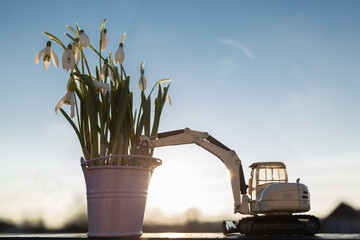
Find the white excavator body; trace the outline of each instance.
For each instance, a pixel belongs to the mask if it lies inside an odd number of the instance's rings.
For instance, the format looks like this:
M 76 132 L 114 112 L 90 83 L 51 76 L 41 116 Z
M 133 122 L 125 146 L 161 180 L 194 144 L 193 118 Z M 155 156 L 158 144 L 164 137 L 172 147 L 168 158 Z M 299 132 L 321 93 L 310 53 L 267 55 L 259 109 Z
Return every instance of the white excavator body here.
M 254 163 L 249 167 L 252 169 L 249 181 L 249 185 L 246 185 L 241 161 L 235 152 L 205 132 L 194 131 L 187 128 L 186 129 L 160 133 L 155 136 L 141 136 L 140 141 L 132 154 L 139 155 L 145 155 L 150 153 L 154 148 L 158 147 L 180 145 L 193 143 L 203 148 L 218 157 L 225 165 L 229 171 L 234 201 L 234 213 L 238 213 L 253 216 L 241 219 L 237 223 L 234 221 L 223 221 L 223 231 L 225 235 L 236 233 L 241 233 L 247 235 L 297 234 L 302 235 L 313 235 L 318 232 L 320 225 L 318 218 L 310 215 L 293 215 L 293 213 L 300 213 L 310 211 L 310 197 L 308 188 L 297 180 L 296 183 L 289 183 L 285 164 L 281 162 L 260 162 Z M 246 190 L 249 188 L 249 196 Z

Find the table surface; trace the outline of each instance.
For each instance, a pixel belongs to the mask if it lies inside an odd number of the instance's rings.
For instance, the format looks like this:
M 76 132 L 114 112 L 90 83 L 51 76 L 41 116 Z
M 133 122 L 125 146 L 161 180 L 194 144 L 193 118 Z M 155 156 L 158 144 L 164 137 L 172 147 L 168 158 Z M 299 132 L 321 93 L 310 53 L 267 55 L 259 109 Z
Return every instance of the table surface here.
M 128 238 L 130 237 L 118 238 L 104 238 L 107 239 L 123 239 L 156 240 L 174 239 L 181 240 L 190 240 L 201 239 L 205 240 L 220 239 L 232 239 L 255 240 L 259 239 L 276 240 L 310 240 L 314 239 L 319 240 L 353 240 L 355 239 L 360 240 L 360 234 L 317 234 L 311 237 L 301 236 L 254 236 L 248 237 L 240 235 L 235 235 L 225 236 L 221 233 L 144 233 L 140 238 L 136 237 Z M 86 233 L 75 233 L 73 234 L 0 234 L 0 239 L 23 239 L 27 240 L 32 239 L 39 239 L 43 240 L 48 239 L 54 239 L 59 240 L 64 239 L 68 240 L 73 239 L 92 239 L 88 238 Z M 103 238 L 96 238 L 99 239 L 105 239 Z

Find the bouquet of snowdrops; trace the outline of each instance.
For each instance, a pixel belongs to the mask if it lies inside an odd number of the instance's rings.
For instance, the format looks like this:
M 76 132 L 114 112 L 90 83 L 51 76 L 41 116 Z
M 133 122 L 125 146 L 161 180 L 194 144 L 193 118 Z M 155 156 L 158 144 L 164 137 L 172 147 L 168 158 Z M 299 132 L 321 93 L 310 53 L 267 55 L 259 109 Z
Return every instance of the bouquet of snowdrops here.
M 64 33 L 71 40 L 67 46 L 58 38 L 48 32 L 42 32 L 50 38 L 45 47 L 36 55 L 35 62 L 37 64 L 42 56 L 45 70 L 47 70 L 52 59 L 55 66 L 59 67 L 59 61 L 57 55 L 51 48 L 52 41 L 58 43 L 64 50 L 61 58 L 62 68 L 71 73 L 66 86 L 66 93 L 60 100 L 56 106 L 55 111 L 60 111 L 73 128 L 79 140 L 85 159 L 90 159 L 101 157 L 132 154 L 142 134 L 149 136 L 157 134 L 162 110 L 166 100 L 171 106 L 171 101 L 168 95 L 169 84 L 163 88 L 162 83 L 171 81 L 168 79 L 158 80 L 148 95 L 145 94 L 146 86 L 146 79 L 144 75 L 144 61 L 140 66 L 140 74 L 139 83 L 141 99 L 139 108 L 134 110 L 133 103 L 133 93 L 130 89 L 130 76 L 126 74 L 125 70 L 122 64 L 125 56 L 123 47 L 125 36 L 124 32 L 114 58 L 110 50 L 108 55 L 104 54 L 108 42 L 107 31 L 105 27 L 106 19 L 100 25 L 100 38 L 98 50 L 90 44 L 90 39 L 77 23 L 75 28 L 66 26 L 73 34 Z M 123 158 L 106 158 L 100 161 L 91 163 L 97 165 L 131 165 L 130 160 Z M 99 65 L 91 68 L 84 53 L 88 47 L 98 56 Z M 70 105 L 70 116 L 62 108 L 63 104 Z M 151 101 L 151 96 L 157 86 L 158 88 L 154 102 Z M 151 149 L 148 155 L 152 155 Z

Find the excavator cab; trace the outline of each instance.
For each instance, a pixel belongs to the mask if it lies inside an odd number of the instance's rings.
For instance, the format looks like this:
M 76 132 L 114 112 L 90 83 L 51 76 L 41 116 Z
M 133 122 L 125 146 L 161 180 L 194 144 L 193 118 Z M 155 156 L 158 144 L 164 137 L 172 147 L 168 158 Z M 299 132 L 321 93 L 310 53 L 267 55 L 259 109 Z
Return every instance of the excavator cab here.
M 259 193 L 265 189 L 268 186 L 275 183 L 287 183 L 288 179 L 286 169 L 286 165 L 281 162 L 258 162 L 248 166 L 252 169 L 251 173 L 251 177 L 249 180 L 249 191 L 252 200 L 258 200 Z
M 289 214 L 310 211 L 310 197 L 308 189 L 305 185 L 298 182 L 296 183 L 289 183 L 285 164 L 281 162 L 257 162 L 250 165 L 251 170 L 251 177 L 249 180 L 249 193 L 251 196 L 250 207 L 250 211 L 256 214 L 261 213 L 266 214 Z

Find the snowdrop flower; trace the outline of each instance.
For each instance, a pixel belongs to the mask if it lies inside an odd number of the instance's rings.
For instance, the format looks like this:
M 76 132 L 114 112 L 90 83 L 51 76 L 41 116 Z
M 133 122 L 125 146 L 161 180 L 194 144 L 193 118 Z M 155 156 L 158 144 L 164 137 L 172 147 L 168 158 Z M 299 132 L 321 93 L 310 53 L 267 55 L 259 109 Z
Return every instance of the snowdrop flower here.
M 68 78 L 67 86 L 67 90 L 66 94 L 62 97 L 55 107 L 55 111 L 57 114 L 57 111 L 61 108 L 63 104 L 70 105 L 71 113 L 70 112 L 70 116 L 72 119 L 75 115 L 75 105 L 74 92 L 76 85 L 72 73 L 69 79 Z
M 127 33 L 124 33 L 121 40 L 119 47 L 115 54 L 115 58 L 114 60 L 116 64 L 120 64 L 121 65 L 123 63 L 125 55 L 124 52 L 123 48 L 123 44 L 126 34 Z
M 74 106 L 75 108 L 74 93 L 73 91 L 67 91 L 65 95 L 63 96 L 55 107 L 55 111 L 57 114 L 57 112 L 62 106 L 64 104 L 70 105 L 71 109 L 70 117 L 73 118 L 75 115 Z
M 108 83 L 104 83 L 97 80 L 93 80 L 93 83 L 96 89 L 100 89 L 103 94 L 104 96 L 108 90 L 109 92 L 110 87 Z
M 76 45 L 75 43 L 71 43 L 72 45 L 72 49 L 74 54 L 75 60 L 75 64 L 78 65 L 80 60 L 80 54 L 81 54 L 79 49 Z
M 121 42 L 119 46 L 119 47 L 115 54 L 115 58 L 114 60 L 116 64 L 120 64 L 121 65 L 123 63 L 125 55 L 124 52 L 123 48 L 123 44 Z
M 90 42 L 89 37 L 85 34 L 84 30 L 80 30 L 80 34 L 79 39 L 81 45 L 86 48 L 90 47 Z
M 58 58 L 56 54 L 51 48 L 51 41 L 48 41 L 45 48 L 39 51 L 37 54 L 35 58 L 35 63 L 37 64 L 39 61 L 42 55 L 43 55 L 43 62 L 45 70 L 47 70 L 50 64 L 51 59 L 53 59 L 53 62 L 56 68 L 57 67 L 59 66 Z
M 145 62 L 142 62 L 140 66 L 140 69 L 141 75 L 139 79 L 139 87 L 141 91 L 145 91 L 147 84 L 146 79 L 144 75 L 144 69 L 143 69 Z
M 75 67 L 75 58 L 74 53 L 73 53 L 71 44 L 69 44 L 67 49 L 62 55 L 62 66 L 64 70 L 65 68 L 67 72 L 68 71 L 71 69 L 71 72 Z
M 104 51 L 106 48 L 108 42 L 107 33 L 107 29 L 104 29 L 101 35 L 101 51 Z

